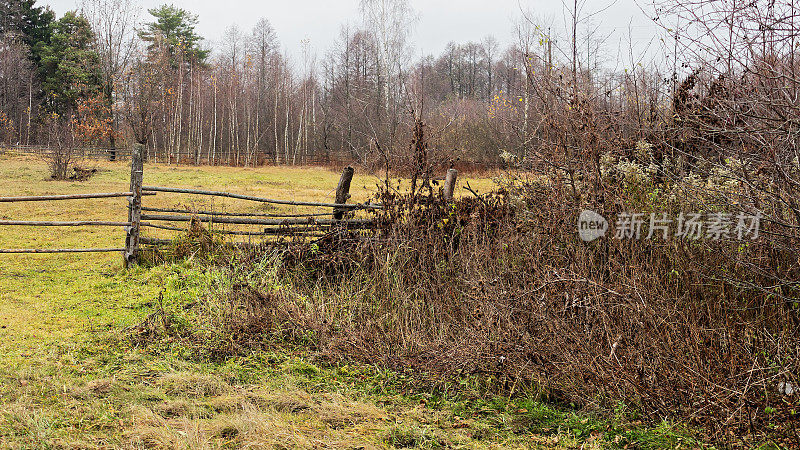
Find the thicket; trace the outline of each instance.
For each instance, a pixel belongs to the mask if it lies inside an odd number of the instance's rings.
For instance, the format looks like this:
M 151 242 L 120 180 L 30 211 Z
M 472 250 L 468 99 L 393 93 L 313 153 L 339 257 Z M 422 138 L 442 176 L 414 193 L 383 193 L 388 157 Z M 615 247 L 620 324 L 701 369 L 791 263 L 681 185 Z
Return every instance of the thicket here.
M 795 246 L 780 245 L 768 237 L 781 230 L 776 223 L 764 222 L 760 239 L 613 239 L 613 234 L 588 244 L 577 237 L 578 215 L 592 191 L 582 188 L 577 195 L 561 179 L 509 175 L 499 180 L 498 191 L 447 202 L 432 188 L 426 193 L 402 195 L 388 188 L 379 198 L 388 208 L 377 217 L 382 226 L 376 235 L 366 236 L 343 231 L 311 244 L 298 244 L 283 251 L 216 251 L 226 246 L 197 228 L 181 245 L 209 265 L 205 287 L 161 302 L 166 305 L 136 332 L 139 340 L 165 332 L 185 338 L 202 358 L 223 358 L 273 346 L 304 346 L 330 361 L 355 360 L 403 371 L 411 368 L 421 383 L 444 384 L 453 379 L 478 378 L 487 390 L 511 395 L 535 391 L 545 398 L 597 411 L 627 409 L 655 422 L 665 419 L 686 421 L 715 440 L 735 443 L 744 436 L 767 436 L 796 445 L 798 367 L 800 343 L 800 310 L 796 285 L 775 285 L 777 279 L 799 279 Z M 671 213 L 702 206 L 710 211 L 736 213 L 737 207 L 703 194 L 711 183 L 718 190 L 732 189 L 728 181 L 705 180 L 701 191 L 694 177 L 672 184 L 656 184 L 639 165 L 622 161 L 607 168 L 606 218 L 624 211 Z
M 292 342 L 312 347 L 329 358 L 353 358 L 397 368 L 409 368 L 432 381 L 472 375 L 509 394 L 534 385 L 545 395 L 590 408 L 609 409 L 623 404 L 653 420 L 678 417 L 707 431 L 713 439 L 731 442 L 738 436 L 766 433 L 797 446 L 800 250 L 800 160 L 797 146 L 800 112 L 794 5 L 789 2 L 706 2 L 687 4 L 671 1 L 658 5 L 664 17 L 678 18 L 674 51 L 692 61 L 665 78 L 633 71 L 620 79 L 624 89 L 602 83 L 574 63 L 556 70 L 546 51 L 524 53 L 521 108 L 500 100 L 491 110 L 493 119 L 505 126 L 497 135 L 514 137 L 517 146 L 503 153 L 509 171 L 498 182 L 498 191 L 449 202 L 440 198 L 430 174 L 442 172 L 432 167 L 456 163 L 430 147 L 421 101 L 414 104 L 408 125 L 396 134 L 412 137 L 410 146 L 385 146 L 380 139 L 370 141 L 377 151 L 373 165 L 387 178 L 378 200 L 384 204 L 378 235 L 364 236 L 343 232 L 281 252 L 263 251 L 220 265 L 208 294 L 200 295 L 182 332 L 209 356 L 222 357 L 252 348 Z M 578 237 L 578 218 L 583 210 L 592 210 L 613 223 L 623 213 L 678 219 L 693 214 L 736 221 L 739 214 L 760 218 L 757 239 L 742 238 L 735 232 L 712 238 L 705 223 L 698 239 L 670 234 L 618 240 L 612 234 L 587 244 Z M 412 175 L 412 192 L 402 193 L 392 187 L 388 177 L 399 172 Z M 408 85 L 423 91 L 421 70 Z M 435 119 L 429 120 L 433 136 L 439 128 Z M 656 86 L 671 85 L 667 97 Z

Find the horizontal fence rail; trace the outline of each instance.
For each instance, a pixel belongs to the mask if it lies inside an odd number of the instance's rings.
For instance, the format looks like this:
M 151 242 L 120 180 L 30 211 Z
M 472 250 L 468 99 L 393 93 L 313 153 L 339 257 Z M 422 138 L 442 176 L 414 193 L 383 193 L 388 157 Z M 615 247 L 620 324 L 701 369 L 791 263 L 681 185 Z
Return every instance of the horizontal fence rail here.
M 33 226 L 56 227 L 67 227 L 90 226 L 100 226 L 123 227 L 132 226 L 131 222 L 90 221 L 28 221 L 6 220 L 0 220 L 0 225 L 5 226 Z
M 215 234 L 232 236 L 253 237 L 263 237 L 267 236 L 286 237 L 310 237 L 330 235 L 332 233 L 336 233 L 337 229 L 324 228 L 317 226 L 284 226 L 279 228 L 265 228 L 260 231 L 247 231 L 216 229 L 212 232 Z M 142 223 L 141 226 L 147 228 L 154 228 L 173 231 L 186 232 L 186 228 L 177 227 L 173 226 L 159 225 L 148 223 Z M 372 229 L 372 226 L 365 226 L 353 226 L 346 228 L 351 231 Z M 141 242 L 147 244 L 152 244 L 152 242 L 145 242 Z M 169 242 L 174 242 L 170 239 Z
M 32 196 L 4 197 L 0 197 L 0 203 L 5 202 L 24 202 L 47 201 L 72 200 L 77 199 L 93 199 L 106 198 L 129 197 L 133 196 L 133 192 L 125 192 L 121 193 L 101 193 L 79 194 L 52 195 Z
M 67 253 L 100 253 L 123 252 L 127 249 L 123 248 L 81 248 L 79 249 L 0 249 L 0 254 L 44 254 Z
M 315 225 L 320 226 L 339 225 L 352 225 L 361 226 L 374 224 L 374 221 L 366 219 L 341 220 L 331 219 L 315 219 L 311 218 L 303 219 L 261 219 L 238 217 L 228 217 L 224 216 L 220 217 L 211 216 L 167 215 L 156 215 L 142 214 L 141 219 L 145 221 L 189 222 L 193 220 L 197 220 L 208 223 L 208 222 L 224 224 L 255 225 L 266 225 L 270 226 L 291 225 Z
M 319 227 L 309 226 L 304 227 L 296 226 L 291 227 L 273 228 L 266 228 L 261 231 L 248 231 L 216 229 L 212 233 L 223 235 L 253 237 L 262 237 L 270 235 L 290 235 L 307 236 L 310 234 L 328 233 L 328 231 Z M 153 228 L 171 231 L 186 232 L 187 228 L 165 225 L 160 225 L 144 222 L 140 225 L 145 228 Z M 170 240 L 149 238 L 142 238 L 141 243 L 153 245 L 157 241 L 161 244 L 174 241 Z M 360 227 L 352 227 L 355 229 Z
M 176 188 L 147 186 L 143 186 L 142 190 L 146 192 L 154 192 L 177 193 L 200 195 L 223 197 L 253 201 L 258 202 L 294 206 L 306 206 L 332 208 L 351 209 L 349 210 L 362 209 L 372 209 L 377 210 L 383 208 L 382 205 L 372 204 L 353 204 L 333 203 L 311 202 L 273 199 L 223 192 Z
M 142 207 L 141 210 L 147 212 L 174 213 L 182 214 L 218 216 L 245 217 L 280 217 L 285 218 L 308 217 L 327 217 L 331 215 L 331 213 L 289 213 L 285 214 L 271 213 L 248 213 L 226 212 L 220 212 L 184 209 L 172 208 L 162 208 Z
M 247 231 L 235 230 L 215 229 L 212 233 L 217 234 L 237 236 L 250 236 L 255 237 L 269 235 L 280 235 L 284 234 L 301 235 L 312 233 L 326 232 L 326 230 L 318 226 L 284 226 L 272 228 L 266 228 L 261 231 Z M 171 231 L 186 232 L 188 228 L 168 225 L 162 225 L 149 222 L 142 222 L 140 227 L 158 229 Z M 365 228 L 364 226 L 354 226 L 350 229 Z

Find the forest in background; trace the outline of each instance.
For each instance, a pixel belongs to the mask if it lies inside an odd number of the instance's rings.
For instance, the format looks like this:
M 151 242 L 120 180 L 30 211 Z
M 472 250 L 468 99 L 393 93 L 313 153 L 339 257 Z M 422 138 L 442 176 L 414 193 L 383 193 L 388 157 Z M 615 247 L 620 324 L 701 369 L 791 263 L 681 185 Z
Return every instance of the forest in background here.
M 569 156 L 586 146 L 574 140 L 583 127 L 596 125 L 602 130 L 604 151 L 624 152 L 663 140 L 663 129 L 674 128 L 679 88 L 686 75 L 706 64 L 686 52 L 694 23 L 685 17 L 683 30 L 663 29 L 668 40 L 654 41 L 664 55 L 647 63 L 630 48 L 628 61 L 619 61 L 614 71 L 602 63 L 609 43 L 590 26 L 597 13 L 584 0 L 568 3 L 563 26 L 539 23 L 523 11 L 514 26 L 517 43 L 503 49 L 491 35 L 479 42 L 451 43 L 441 55 L 414 58 L 410 38 L 417 16 L 406 0 L 362 0 L 360 26 L 343 26 L 340 35 L 322 55 L 314 55 L 306 42 L 301 62 L 286 57 L 269 19 L 261 19 L 251 31 L 231 26 L 213 49 L 194 29 L 199 19 L 190 12 L 167 4 L 144 12 L 135 0 L 83 0 L 77 9 L 58 18 L 48 7 L 33 0 L 0 1 L 0 141 L 1 145 L 90 146 L 122 148 L 136 142 L 147 145 L 151 160 L 248 166 L 266 163 L 297 164 L 343 159 L 375 167 L 413 165 L 412 136 L 416 123 L 423 124 L 430 157 L 445 164 L 484 165 L 535 162 L 539 150 Z M 652 6 L 681 24 L 680 2 Z M 708 91 L 718 64 L 698 76 L 696 91 Z M 747 16 L 749 10 L 741 8 L 733 14 Z M 675 55 L 683 55 L 687 61 L 679 65 Z

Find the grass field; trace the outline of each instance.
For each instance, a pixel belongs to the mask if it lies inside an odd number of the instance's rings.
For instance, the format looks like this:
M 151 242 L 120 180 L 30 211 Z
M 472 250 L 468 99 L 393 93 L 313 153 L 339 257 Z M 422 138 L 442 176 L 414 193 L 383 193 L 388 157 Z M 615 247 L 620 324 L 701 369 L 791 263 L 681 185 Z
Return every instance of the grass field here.
M 120 254 L 0 256 L 0 448 L 381 448 L 404 447 L 437 448 L 569 448 L 698 446 L 672 425 L 644 426 L 621 408 L 619 418 L 602 420 L 528 399 L 475 395 L 466 382 L 447 395 L 418 389 L 409 384 L 407 375 L 359 365 L 325 366 L 301 349 L 257 352 L 220 362 L 199 360 L 178 343 L 167 340 L 148 346 L 136 346 L 127 337 L 128 329 L 152 313 L 158 293 L 165 289 L 178 296 L 193 297 L 203 288 L 203 269 L 190 262 L 124 271 Z M 321 168 L 205 168 L 146 165 L 145 184 L 220 190 L 276 198 L 331 201 L 339 173 Z M 56 182 L 47 180 L 47 166 L 34 159 L 0 156 L 0 196 L 127 191 L 128 167 L 123 163 L 96 163 L 99 172 L 87 182 Z M 0 248 L 122 247 L 125 232 L 117 228 L 48 228 L 0 227 Z M 0 203 L 0 218 L 42 220 L 97 219 L 119 221 L 127 217 L 124 198 L 37 203 Z M 228 200 L 208 204 L 208 200 L 189 196 L 160 195 L 146 198 L 147 206 L 204 208 L 257 211 L 260 205 Z M 379 178 L 358 173 L 351 188 L 353 202 L 367 201 Z M 492 181 L 485 178 L 470 181 L 478 191 L 491 189 Z

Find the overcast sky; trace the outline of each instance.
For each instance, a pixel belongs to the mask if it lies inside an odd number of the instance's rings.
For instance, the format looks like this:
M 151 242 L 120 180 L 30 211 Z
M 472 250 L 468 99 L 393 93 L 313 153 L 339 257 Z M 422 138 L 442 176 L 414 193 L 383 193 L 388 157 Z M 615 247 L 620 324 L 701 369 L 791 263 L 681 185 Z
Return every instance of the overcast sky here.
M 198 32 L 212 43 L 219 40 L 225 28 L 235 23 L 243 30 L 250 30 L 258 19 L 264 17 L 272 23 L 284 48 L 296 59 L 301 55 L 302 41 L 306 38 L 315 52 L 321 57 L 337 37 L 342 24 L 360 24 L 359 0 L 140 0 L 145 8 L 170 3 L 193 12 L 199 16 Z M 514 24 L 521 16 L 521 8 L 531 11 L 533 16 L 541 22 L 552 22 L 555 27 L 563 28 L 565 19 L 561 0 L 410 0 L 420 17 L 412 38 L 417 55 L 439 54 L 450 41 L 460 42 L 477 41 L 491 34 L 504 46 L 514 42 Z M 624 56 L 628 54 L 628 31 L 636 48 L 642 49 L 652 41 L 658 30 L 633 0 L 586 0 L 585 13 L 604 10 L 594 18 L 593 26 L 599 27 L 599 34 L 611 35 L 606 44 L 607 59 L 616 60 L 618 51 Z M 60 15 L 66 11 L 78 8 L 79 0 L 39 0 L 37 4 L 48 4 Z M 150 18 L 145 11 L 143 19 Z

